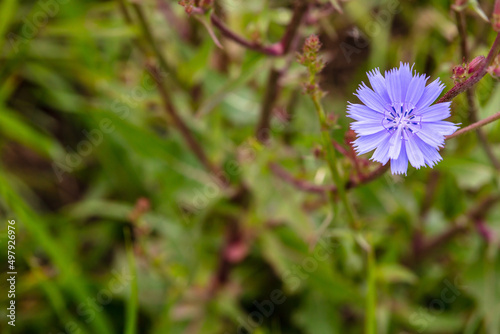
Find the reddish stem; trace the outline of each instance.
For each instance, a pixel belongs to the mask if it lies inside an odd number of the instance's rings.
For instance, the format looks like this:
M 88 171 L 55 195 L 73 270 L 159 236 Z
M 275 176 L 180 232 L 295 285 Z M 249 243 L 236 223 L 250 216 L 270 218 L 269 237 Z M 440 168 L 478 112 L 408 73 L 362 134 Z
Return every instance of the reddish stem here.
M 465 81 L 457 84 L 453 87 L 441 98 L 436 102 L 438 103 L 450 101 L 455 97 L 473 86 L 487 73 L 487 69 L 489 65 L 493 62 L 495 58 L 498 54 L 500 50 L 500 32 L 496 37 L 494 42 L 490 50 L 486 59 L 483 63 L 481 67 L 469 78 Z

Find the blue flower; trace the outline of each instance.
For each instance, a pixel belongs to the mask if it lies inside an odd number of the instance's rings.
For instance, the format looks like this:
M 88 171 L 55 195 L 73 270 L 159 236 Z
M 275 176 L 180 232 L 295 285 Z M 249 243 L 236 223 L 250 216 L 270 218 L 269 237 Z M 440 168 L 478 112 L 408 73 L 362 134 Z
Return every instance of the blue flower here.
M 444 144 L 445 136 L 454 133 L 458 128 L 456 124 L 442 120 L 450 116 L 450 108 L 451 102 L 447 102 L 431 105 L 442 92 L 444 85 L 437 79 L 426 86 L 429 77 L 417 73 L 413 74 L 409 64 L 401 63 L 400 67 L 385 72 L 385 79 L 377 68 L 367 74 L 373 90 L 362 83 L 355 94 L 364 104 L 348 104 L 348 116 L 354 119 L 350 126 L 358 136 L 354 143 L 357 154 L 363 154 L 375 149 L 371 159 L 385 164 L 391 159 L 391 170 L 393 174 L 406 174 L 408 166 L 408 161 L 417 169 L 426 165 L 432 167 L 442 159 L 438 151 Z

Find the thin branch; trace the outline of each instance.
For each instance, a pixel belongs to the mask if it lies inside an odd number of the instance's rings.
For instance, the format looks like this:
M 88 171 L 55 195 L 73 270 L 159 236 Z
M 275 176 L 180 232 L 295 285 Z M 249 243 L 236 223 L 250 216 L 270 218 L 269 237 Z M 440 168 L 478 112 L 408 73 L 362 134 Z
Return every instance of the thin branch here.
M 262 104 L 260 111 L 260 115 L 258 123 L 256 129 L 256 138 L 261 142 L 266 142 L 269 138 L 270 126 L 270 122 L 272 111 L 274 107 L 280 91 L 279 83 L 278 82 L 281 76 L 281 71 L 272 67 L 268 78 L 265 92 Z
M 270 163 L 269 167 L 276 176 L 299 189 L 306 192 L 320 194 L 324 194 L 330 192 L 337 193 L 338 191 L 337 187 L 333 185 L 316 185 L 304 180 L 299 179 L 295 177 L 283 168 L 278 163 Z M 345 190 L 348 190 L 369 183 L 384 174 L 389 168 L 389 164 L 381 165 L 371 172 L 360 176 L 358 180 L 350 179 L 345 185 Z
M 267 142 L 268 136 L 272 111 L 280 92 L 279 81 L 283 72 L 273 68 L 269 74 L 266 91 L 260 112 L 260 117 L 256 129 L 256 137 L 261 142 Z M 292 18 L 282 39 L 279 44 L 281 49 L 281 54 L 286 54 L 290 49 L 296 36 L 298 29 L 306 14 L 308 9 L 308 3 L 303 0 L 299 0 L 295 6 Z
M 436 102 L 438 103 L 450 101 L 455 97 L 466 90 L 475 85 L 481 78 L 486 75 L 488 66 L 492 64 L 495 58 L 498 54 L 500 50 L 500 33 L 498 33 L 485 61 L 483 62 L 481 67 L 469 78 L 465 81 L 457 84 L 453 87 L 441 98 Z
M 166 22 L 176 30 L 184 39 L 188 40 L 191 34 L 189 25 L 177 17 L 172 9 L 171 4 L 166 0 L 156 0 L 157 7 L 164 17 Z
M 500 170 L 500 163 L 498 159 L 497 159 L 483 130 L 481 127 L 476 127 L 475 131 L 480 142 L 486 154 L 493 165 L 495 169 Z M 469 88 L 466 93 L 467 102 L 469 106 L 470 114 L 470 119 L 471 123 L 476 124 L 478 123 L 478 114 L 477 105 L 474 98 L 474 93 L 472 88 Z
M 243 37 L 234 32 L 221 21 L 215 14 L 211 14 L 210 18 L 213 25 L 218 28 L 221 33 L 226 37 L 243 46 L 251 50 L 263 53 L 267 55 L 274 56 L 279 56 L 283 54 L 283 49 L 281 43 L 276 43 L 269 46 L 265 46 L 257 42 L 249 41 Z
M 146 63 L 145 68 L 155 81 L 163 103 L 165 111 L 186 142 L 188 146 L 194 154 L 206 169 L 217 177 L 220 177 L 219 169 L 210 162 L 203 149 L 197 141 L 189 128 L 184 122 L 176 110 L 169 92 L 165 85 L 162 78 L 155 67 Z M 142 30 L 146 40 L 154 51 L 163 69 L 168 71 L 169 67 L 157 46 L 150 28 L 146 20 L 141 7 L 137 4 L 133 4 L 132 6 L 139 20 L 139 24 Z M 125 18 L 130 25 L 133 21 L 129 21 L 130 17 L 125 16 L 126 9 L 124 13 Z M 147 57 L 147 51 L 142 47 L 139 48 Z
M 466 62 L 470 62 L 469 55 L 469 49 L 467 43 L 466 22 L 466 18 L 463 10 L 461 10 L 456 12 L 457 22 L 459 33 L 461 49 L 461 53 L 462 59 Z M 495 168 L 495 169 L 500 170 L 500 163 L 497 158 L 496 158 L 484 132 L 481 128 L 477 128 L 476 131 L 477 136 L 486 154 Z M 469 115 L 470 123 L 474 123 L 478 121 L 478 115 L 477 104 L 475 100 L 474 93 L 474 88 L 470 87 L 466 92 L 466 99 L 469 111 Z
M 407 256 L 403 263 L 410 264 L 414 264 L 419 262 L 425 258 L 430 256 L 445 245 L 456 236 L 466 232 L 469 228 L 468 221 L 472 221 L 475 224 L 483 219 L 494 204 L 500 201 L 500 195 L 492 195 L 485 198 L 475 207 L 470 210 L 462 217 L 452 225 L 449 229 L 438 235 L 422 245 L 419 249 L 414 249 L 414 253 L 409 256 Z
M 459 136 L 463 134 L 481 127 L 486 125 L 496 120 L 500 119 L 500 112 L 497 112 L 497 113 L 470 125 L 457 131 L 451 135 L 445 137 L 446 140 Z
M 273 162 L 269 163 L 269 167 L 273 173 L 275 175 L 286 182 L 292 185 L 298 189 L 306 192 L 319 194 L 323 194 L 329 191 L 336 190 L 336 186 L 332 186 L 316 185 L 311 183 L 305 180 L 302 180 L 295 177 L 278 164 Z
M 146 65 L 148 71 L 154 79 L 163 102 L 165 110 L 173 122 L 174 125 L 179 131 L 191 150 L 206 169 L 214 175 L 218 177 L 221 175 L 219 170 L 207 157 L 203 149 L 194 136 L 189 128 L 177 112 L 172 102 L 172 99 L 160 76 L 157 71 L 157 69 L 149 65 Z M 224 184 L 226 180 L 222 180 Z
M 469 56 L 467 41 L 466 25 L 466 21 L 464 12 L 461 10 L 456 12 L 456 16 L 459 34 L 460 40 L 460 44 L 461 54 L 463 58 L 463 61 L 467 62 L 470 61 Z

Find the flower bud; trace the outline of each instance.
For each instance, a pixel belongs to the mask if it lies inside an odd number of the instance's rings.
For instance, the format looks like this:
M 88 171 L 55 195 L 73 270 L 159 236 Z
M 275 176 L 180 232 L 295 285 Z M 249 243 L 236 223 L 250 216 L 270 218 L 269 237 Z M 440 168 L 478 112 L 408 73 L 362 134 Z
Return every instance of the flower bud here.
M 192 13 L 194 5 L 195 5 L 193 0 L 181 0 L 177 3 L 180 5 L 183 7 L 184 7 L 186 13 L 189 15 Z
M 493 77 L 497 79 L 500 79 L 500 65 L 498 66 L 490 66 L 488 69 L 488 73 Z
M 466 74 L 467 72 L 465 68 L 461 65 L 456 65 L 458 66 L 453 67 L 452 72 L 452 78 L 454 81 L 455 82 L 461 82 L 466 79 Z
M 482 65 L 485 60 L 485 57 L 481 55 L 481 56 L 476 57 L 468 64 L 467 69 L 467 73 L 470 74 L 477 72 L 478 69 L 481 68 Z

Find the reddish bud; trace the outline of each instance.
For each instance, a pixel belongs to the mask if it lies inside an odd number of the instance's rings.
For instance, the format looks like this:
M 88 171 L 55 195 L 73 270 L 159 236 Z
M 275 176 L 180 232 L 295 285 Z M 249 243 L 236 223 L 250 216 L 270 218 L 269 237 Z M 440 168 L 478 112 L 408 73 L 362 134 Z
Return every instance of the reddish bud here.
M 500 66 L 490 66 L 488 69 L 488 73 L 495 78 L 500 79 Z
M 500 77 L 500 55 L 498 56 L 497 56 L 492 65 L 488 67 L 487 72 L 495 78 L 499 79 Z
M 463 81 L 466 77 L 466 73 L 467 73 L 466 69 L 462 66 L 460 65 L 456 65 L 458 66 L 453 67 L 452 72 L 453 73 L 452 78 L 455 82 L 459 82 Z
M 467 69 L 467 73 L 470 74 L 475 73 L 482 65 L 485 60 L 485 57 L 483 56 L 479 56 L 477 57 L 476 57 L 468 64 Z
M 305 41 L 303 48 L 303 53 L 306 54 L 310 53 L 314 54 L 318 52 L 320 49 L 322 45 L 317 35 L 313 34 L 308 37 Z
M 193 0 L 181 0 L 177 3 L 180 5 L 184 7 L 186 13 L 189 15 L 192 13 L 194 6 L 195 5 Z
M 318 58 L 318 53 L 322 45 L 317 35 L 313 34 L 306 39 L 303 46 L 302 54 L 298 53 L 297 56 L 297 61 L 301 64 L 308 68 L 310 74 L 314 75 L 320 72 L 324 67 L 324 63 L 322 59 Z

